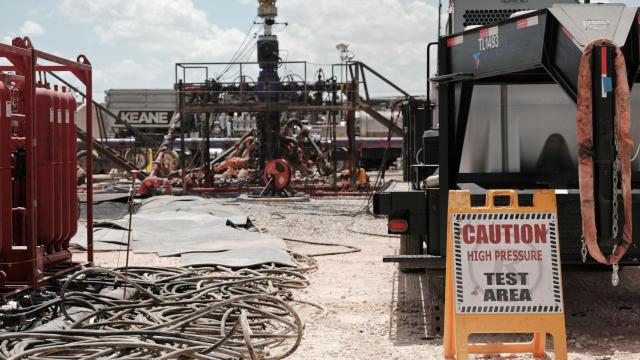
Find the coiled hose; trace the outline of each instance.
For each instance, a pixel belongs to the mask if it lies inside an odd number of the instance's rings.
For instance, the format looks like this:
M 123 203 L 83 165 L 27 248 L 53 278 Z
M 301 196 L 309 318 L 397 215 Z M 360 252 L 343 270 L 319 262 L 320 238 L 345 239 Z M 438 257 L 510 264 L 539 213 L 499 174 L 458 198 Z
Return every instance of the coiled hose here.
M 171 268 L 137 267 L 128 269 L 125 277 L 123 268 L 112 269 L 88 268 L 71 275 L 61 286 L 59 298 L 9 314 L 2 313 L 3 323 L 19 315 L 23 318 L 36 317 L 40 320 L 61 315 L 65 324 L 63 330 L 52 330 L 47 325 L 20 332 L 0 333 L 0 359 L 253 359 L 282 359 L 294 353 L 301 341 L 304 328 L 303 322 L 290 303 L 294 302 L 314 306 L 326 314 L 326 310 L 321 306 L 310 302 L 294 300 L 291 290 L 304 288 L 310 284 L 305 273 L 317 270 L 317 263 L 311 258 L 294 254 L 294 259 L 301 265 L 296 269 L 265 266 L 255 269 L 233 270 L 225 267 Z

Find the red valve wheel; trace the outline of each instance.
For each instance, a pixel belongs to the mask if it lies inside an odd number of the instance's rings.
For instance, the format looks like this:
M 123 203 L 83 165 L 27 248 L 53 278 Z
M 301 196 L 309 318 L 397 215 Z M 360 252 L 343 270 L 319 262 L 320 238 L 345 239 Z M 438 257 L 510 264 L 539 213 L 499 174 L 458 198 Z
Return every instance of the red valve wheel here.
M 284 189 L 289 185 L 291 178 L 291 169 L 287 162 L 283 159 L 278 159 L 274 160 L 268 161 L 265 164 L 265 168 L 263 178 L 265 184 L 269 183 L 273 176 L 273 187 L 276 191 L 280 191 Z

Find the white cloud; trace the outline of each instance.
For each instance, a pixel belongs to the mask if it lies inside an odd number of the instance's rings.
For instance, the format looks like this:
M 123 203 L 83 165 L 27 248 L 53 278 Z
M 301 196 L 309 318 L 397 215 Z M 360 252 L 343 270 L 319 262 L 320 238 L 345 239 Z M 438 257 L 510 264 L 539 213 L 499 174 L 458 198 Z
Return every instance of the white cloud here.
M 27 10 L 27 15 L 29 15 L 29 17 L 41 19 L 49 19 L 55 16 L 55 12 L 49 7 L 51 6 L 43 5 L 38 5 L 33 8 L 28 11 Z
M 306 59 L 318 63 L 338 62 L 338 55 L 335 45 L 342 42 L 350 44 L 350 49 L 356 55 L 356 59 L 367 64 L 409 92 L 425 92 L 426 43 L 436 39 L 438 11 L 436 7 L 427 4 L 422 0 L 350 0 L 346 7 L 344 0 L 280 0 L 278 4 L 281 21 L 289 22 L 289 26 L 281 35 L 281 48 L 289 50 L 289 60 Z M 374 90 L 387 90 L 390 88 L 376 85 Z
M 437 8 L 426 4 L 424 0 L 349 0 L 347 7 L 344 0 L 279 0 L 277 4 L 280 11 L 279 21 L 288 22 L 289 26 L 280 33 L 281 49 L 288 51 L 283 56 L 290 60 L 305 60 L 318 63 L 334 63 L 339 61 L 335 44 L 348 42 L 356 57 L 411 92 L 424 92 L 426 43 L 436 38 Z M 61 0 L 60 13 L 70 18 L 73 22 L 90 24 L 101 43 L 120 49 L 133 48 L 140 56 L 134 61 L 114 63 L 102 71 L 103 80 L 109 87 L 154 86 L 160 77 L 167 88 L 172 85 L 174 61 L 228 61 L 245 37 L 246 29 L 224 28 L 210 22 L 205 12 L 195 7 L 192 0 L 105 0 L 97 1 L 75 0 Z M 124 65 L 141 71 L 147 76 L 138 76 Z M 247 28 L 255 14 L 246 13 Z M 387 90 L 390 88 L 376 85 L 374 90 Z M 247 4 L 253 0 L 236 0 Z M 133 76 L 122 75 L 118 72 L 128 73 Z M 150 65 L 157 68 L 152 71 Z
M 221 60 L 230 57 L 244 37 L 244 32 L 234 28 L 224 29 L 210 23 L 205 12 L 195 8 L 191 0 L 109 0 L 97 1 L 75 0 L 62 0 L 60 11 L 73 21 L 93 24 L 93 29 L 102 43 L 120 47 L 127 45 L 145 52 L 168 55 L 170 60 Z
M 225 29 L 209 22 L 205 12 L 196 8 L 191 0 L 105 0 L 97 1 L 75 0 L 61 0 L 59 10 L 73 22 L 90 24 L 99 42 L 112 48 L 128 58 L 124 60 L 119 60 L 105 66 L 94 65 L 94 86 L 97 92 L 113 88 L 172 88 L 174 80 L 175 63 L 186 61 L 228 61 L 244 38 L 246 32 L 233 28 Z
M 107 89 L 113 86 L 120 87 L 119 84 L 125 84 L 130 86 L 138 84 L 138 87 L 155 87 L 164 88 L 171 85 L 163 82 L 163 73 L 171 72 L 173 69 L 166 64 L 156 59 L 140 62 L 130 59 L 124 59 L 102 68 L 95 68 L 93 75 L 96 89 Z
M 24 24 L 20 27 L 19 31 L 21 35 L 28 36 L 34 36 L 41 35 L 45 34 L 45 31 L 43 27 L 35 21 L 28 20 L 23 23 Z

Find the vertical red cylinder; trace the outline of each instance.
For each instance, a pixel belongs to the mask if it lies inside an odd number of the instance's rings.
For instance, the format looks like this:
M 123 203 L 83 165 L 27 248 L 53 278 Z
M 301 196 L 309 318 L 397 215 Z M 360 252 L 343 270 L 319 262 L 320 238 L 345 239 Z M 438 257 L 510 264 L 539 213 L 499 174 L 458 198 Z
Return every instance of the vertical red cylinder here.
M 51 182 L 54 177 L 54 148 L 55 144 L 53 136 L 54 126 L 54 98 L 52 93 L 49 89 L 41 88 L 36 88 L 36 97 L 35 127 L 37 143 L 36 149 L 37 187 L 37 197 L 38 201 L 37 212 L 37 241 L 38 245 L 45 245 L 50 251 L 55 237 L 54 218 L 54 214 L 56 210 L 54 206 L 54 192 L 51 186 Z
M 61 150 L 62 132 L 61 120 L 62 122 L 61 97 L 57 85 L 54 88 L 53 96 L 54 100 L 54 143 L 53 147 L 54 161 L 54 175 L 53 180 L 54 204 L 53 208 L 54 214 L 54 226 L 55 232 L 54 243 L 60 242 L 63 238 L 63 221 L 62 212 L 63 194 L 62 196 L 63 178 L 62 154 Z
M 62 215 L 62 237 L 56 244 L 55 248 L 57 252 L 62 249 L 62 245 L 70 235 L 70 210 L 69 197 L 70 185 L 69 187 L 70 176 L 68 168 L 69 160 L 68 156 L 69 142 L 69 133 L 68 129 L 69 125 L 68 97 L 66 93 L 66 88 L 62 86 L 62 92 L 59 93 L 61 104 L 60 108 L 61 124 L 61 137 L 60 144 L 61 160 L 62 182 L 62 199 L 61 206 L 59 209 Z
M 63 245 L 63 249 L 68 249 L 69 241 L 77 234 L 78 216 L 77 178 L 77 135 L 75 119 L 76 106 L 77 106 L 75 97 L 70 93 L 68 93 L 68 110 L 69 114 L 67 118 L 69 121 L 68 134 L 68 149 L 69 169 L 68 171 L 70 175 L 69 190 L 69 208 L 70 230 L 69 235 Z
M 10 92 L 6 85 L 0 81 L 0 189 L 4 189 L 0 193 L 0 251 L 3 249 L 11 248 L 13 242 L 12 235 L 12 180 L 11 167 L 12 163 L 11 154 L 11 129 L 10 120 L 7 115 L 11 113 L 10 104 Z
M 23 146 L 18 149 L 12 145 L 16 139 L 16 145 L 20 144 L 19 138 L 27 138 L 28 134 L 28 123 L 33 119 L 25 117 L 21 119 L 11 119 L 11 149 L 16 150 L 12 155 L 12 167 L 11 171 L 12 181 L 12 188 L 11 204 L 12 208 L 27 208 L 27 194 L 28 184 L 26 170 L 27 172 L 27 160 L 29 156 Z M 25 222 L 24 217 L 12 211 L 11 215 L 12 219 L 12 243 L 7 243 L 8 247 L 7 250 L 12 250 L 11 246 L 27 246 L 27 225 Z M 13 111 L 19 114 L 25 114 L 26 105 L 23 96 L 24 88 L 20 88 L 16 86 L 11 89 L 11 100 L 13 103 Z

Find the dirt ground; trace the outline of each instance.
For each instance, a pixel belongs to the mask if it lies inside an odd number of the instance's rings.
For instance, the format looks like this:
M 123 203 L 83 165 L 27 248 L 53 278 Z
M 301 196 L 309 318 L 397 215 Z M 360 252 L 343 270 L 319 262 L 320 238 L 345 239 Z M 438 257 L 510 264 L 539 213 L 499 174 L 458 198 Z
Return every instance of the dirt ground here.
M 399 238 L 364 234 L 385 234 L 385 220 L 359 213 L 366 201 L 359 199 L 344 200 L 314 199 L 307 203 L 232 203 L 248 213 L 256 225 L 277 236 L 305 240 L 346 244 L 362 248 L 360 253 L 322 257 L 318 257 L 319 270 L 311 275 L 311 286 L 296 293 L 297 298 L 323 304 L 330 311 L 326 317 L 318 319 L 315 310 L 301 307 L 300 311 L 306 321 L 303 343 L 291 359 L 442 359 L 442 338 L 430 338 L 427 328 L 434 326 L 432 317 L 422 310 L 429 294 L 425 293 L 426 274 L 405 274 L 398 272 L 395 265 L 382 263 L 383 255 L 396 254 L 399 248 Z M 625 360 L 640 359 L 640 268 L 625 268 L 621 274 L 621 286 L 612 288 L 609 271 L 589 271 L 566 268 L 564 272 L 564 295 L 570 359 Z M 177 258 L 161 258 L 151 255 L 131 254 L 131 264 L 139 265 L 177 266 Z M 124 252 L 96 253 L 96 264 L 100 266 L 124 265 Z M 302 254 L 312 254 L 339 250 L 335 248 L 289 243 L 291 250 Z M 478 356 L 477 359 L 530 359 L 526 356 Z M 549 339 L 547 349 L 550 355 L 551 344 Z M 77 254 L 77 259 L 82 259 L 84 254 Z M 492 340 L 489 336 L 481 340 Z

